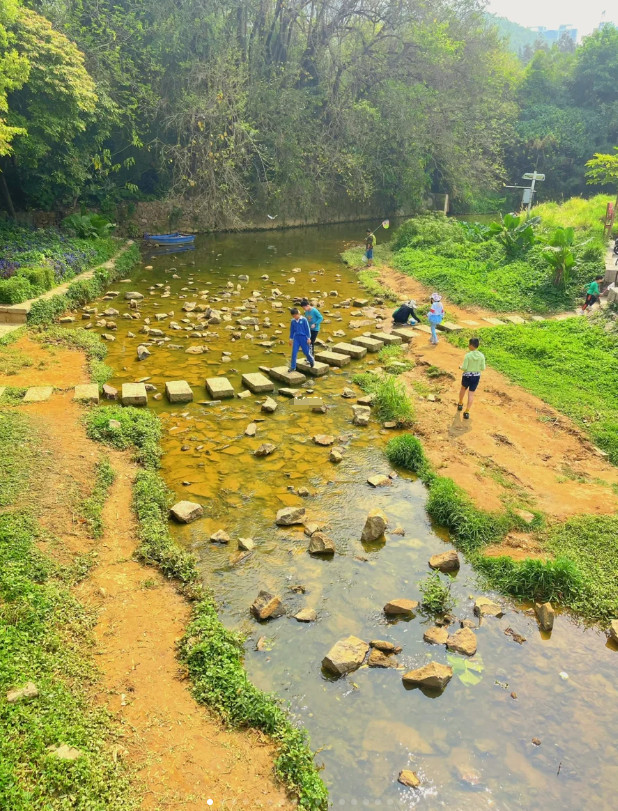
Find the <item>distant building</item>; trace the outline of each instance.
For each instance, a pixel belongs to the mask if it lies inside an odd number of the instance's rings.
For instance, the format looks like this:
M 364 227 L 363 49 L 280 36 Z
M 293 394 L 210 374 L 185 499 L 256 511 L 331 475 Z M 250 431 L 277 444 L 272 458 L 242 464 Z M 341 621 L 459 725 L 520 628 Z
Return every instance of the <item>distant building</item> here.
M 548 29 L 542 26 L 531 29 L 537 34 L 537 36 L 550 46 L 556 43 L 565 35 L 571 39 L 576 44 L 578 31 L 570 25 L 561 25 L 556 29 Z

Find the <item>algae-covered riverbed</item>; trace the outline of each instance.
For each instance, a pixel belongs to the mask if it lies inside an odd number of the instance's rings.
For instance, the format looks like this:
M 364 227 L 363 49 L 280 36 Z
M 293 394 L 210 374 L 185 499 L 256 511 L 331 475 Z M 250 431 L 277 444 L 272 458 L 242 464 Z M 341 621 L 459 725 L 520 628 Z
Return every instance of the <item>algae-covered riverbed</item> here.
M 112 385 L 147 377 L 161 393 L 167 380 L 187 380 L 195 392 L 195 402 L 178 407 L 150 396 L 149 407 L 158 412 L 164 427 L 162 475 L 178 498 L 203 503 L 206 517 L 186 527 L 173 526 L 178 541 L 196 551 L 205 580 L 220 601 L 222 622 L 247 634 L 246 667 L 255 683 L 290 703 L 294 716 L 309 730 L 335 808 L 567 809 L 611 809 L 618 784 L 618 754 L 613 733 L 617 723 L 615 672 L 617 654 L 598 630 L 582 628 L 565 615 L 558 616 L 552 634 L 542 634 L 525 607 L 503 600 L 504 617 L 484 619 L 477 631 L 478 653 L 467 659 L 423 642 L 423 632 L 433 621 L 422 615 L 389 623 L 381 608 L 393 598 L 421 599 L 417 583 L 428 573 L 428 556 L 451 548 L 446 535 L 432 527 L 425 512 L 425 488 L 402 473 L 389 486 L 373 489 L 367 482 L 368 475 L 391 472 L 382 450 L 393 433 L 372 419 L 366 428 L 352 424 L 352 400 L 340 396 L 351 380 L 353 373 L 379 366 L 374 354 L 303 385 L 326 402 L 327 413 L 297 411 L 289 398 L 272 393 L 279 406 L 273 415 L 261 412 L 262 394 L 206 406 L 205 378 L 224 374 L 241 393 L 241 373 L 286 364 L 290 298 L 306 294 L 324 301 L 324 340 L 340 329 L 348 339 L 376 326 L 373 311 L 339 303 L 366 297 L 353 274 L 337 258 L 346 240 L 362 238 L 364 227 L 336 226 L 284 232 L 200 237 L 195 252 L 146 258 L 130 285 L 115 286 L 145 294 L 138 311 L 178 349 L 153 343 L 149 359 L 137 361 L 141 322 L 119 319 L 107 361 L 115 371 Z M 336 681 L 324 675 L 320 662 L 335 641 L 352 634 L 364 640 L 386 639 L 402 647 L 398 668 L 362 668 Z M 279 508 L 299 505 L 335 541 L 337 552 L 331 560 L 310 557 L 302 526 L 278 528 L 273 521 Z M 456 674 L 440 696 L 404 688 L 401 674 L 431 660 L 451 664 Z M 473 598 L 484 593 L 465 561 L 452 583 L 456 619 L 473 619 Z M 281 596 L 288 615 L 259 624 L 248 609 L 261 588 Z M 390 531 L 382 544 L 366 545 L 359 540 L 366 515 L 375 506 L 387 513 Z M 207 303 L 224 314 L 220 324 L 209 326 L 207 338 L 196 337 L 198 314 L 182 312 L 183 303 Z M 315 434 L 332 435 L 345 454 L 340 465 L 329 462 L 329 449 L 311 441 Z M 414 770 L 422 780 L 420 789 L 403 788 L 396 779 L 403 768 Z M 318 621 L 300 624 L 292 616 L 302 607 L 315 608 Z M 256 549 L 246 557 L 239 556 L 237 538 L 253 538 Z M 272 455 L 257 459 L 252 452 L 263 442 L 278 446 Z M 259 326 L 240 330 L 237 319 L 257 314 Z M 219 529 L 230 535 L 230 544 L 214 544 L 208 538 Z M 129 311 L 120 295 L 114 302 L 94 303 Z M 186 354 L 186 348 L 197 345 L 209 347 L 203 354 Z M 279 310 L 270 299 L 274 287 L 281 291 Z M 527 639 L 520 644 L 504 631 L 509 628 Z M 256 436 L 245 436 L 246 427 L 257 420 Z

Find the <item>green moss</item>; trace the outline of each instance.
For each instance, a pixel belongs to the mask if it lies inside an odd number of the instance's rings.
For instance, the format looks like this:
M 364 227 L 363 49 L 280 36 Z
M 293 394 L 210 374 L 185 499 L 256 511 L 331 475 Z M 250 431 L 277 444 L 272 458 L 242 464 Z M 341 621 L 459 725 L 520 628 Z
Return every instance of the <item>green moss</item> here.
M 378 352 L 378 359 L 385 371 L 389 374 L 397 375 L 414 368 L 414 363 L 407 359 L 403 347 L 398 345 L 392 345 L 390 346 L 385 346 Z

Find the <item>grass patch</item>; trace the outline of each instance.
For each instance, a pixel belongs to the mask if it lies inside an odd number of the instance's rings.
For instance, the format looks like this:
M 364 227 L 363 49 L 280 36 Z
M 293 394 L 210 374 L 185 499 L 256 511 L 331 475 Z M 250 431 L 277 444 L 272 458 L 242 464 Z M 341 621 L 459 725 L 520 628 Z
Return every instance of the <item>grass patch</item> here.
M 92 494 L 82 502 L 80 509 L 81 514 L 88 524 L 91 536 L 96 539 L 100 538 L 103 533 L 102 509 L 107 498 L 108 492 L 115 478 L 115 473 L 107 457 L 103 457 L 96 465 L 95 483 Z
M 588 199 L 577 197 L 571 198 L 562 203 L 552 202 L 547 202 L 536 205 L 531 212 L 531 216 L 541 216 L 543 226 L 550 228 L 563 227 L 573 227 L 577 229 L 587 230 L 593 233 L 602 234 L 602 222 L 605 218 L 607 203 L 615 201 L 613 196 L 600 194 Z
M 425 612 L 434 615 L 442 615 L 449 612 L 454 606 L 455 602 L 451 594 L 451 590 L 450 583 L 446 584 L 437 571 L 427 575 L 424 579 L 419 582 L 418 586 L 422 596 L 421 608 Z
M 582 317 L 559 321 L 549 321 L 526 325 L 498 327 L 481 330 L 480 335 L 483 349 L 489 365 L 504 373 L 512 380 L 571 418 L 589 435 L 600 448 L 607 452 L 612 463 L 618 466 L 618 402 L 616 395 L 618 388 L 618 335 L 606 332 L 602 327 Z M 466 346 L 469 335 L 458 334 L 451 339 L 459 346 Z
M 342 260 L 351 267 L 358 270 L 358 281 L 366 292 L 374 297 L 393 302 L 398 300 L 397 294 L 389 288 L 383 286 L 379 280 L 379 269 L 367 267 L 365 257 L 365 247 L 357 246 L 344 251 L 341 255 Z M 389 265 L 392 261 L 392 254 L 389 243 L 376 246 L 374 250 L 374 261 L 377 266 Z
M 315 764 L 306 732 L 291 723 L 286 711 L 278 699 L 259 690 L 249 680 L 243 666 L 243 641 L 241 636 L 226 629 L 219 620 L 213 596 L 202 590 L 194 556 L 176 545 L 169 531 L 170 492 L 156 471 L 160 456 L 159 440 L 160 430 L 159 420 L 150 412 L 132 408 L 100 407 L 86 415 L 88 433 L 91 437 L 120 448 L 134 446 L 138 458 L 146 469 L 139 472 L 135 480 L 133 504 L 138 519 L 140 544 L 136 555 L 143 562 L 159 566 L 165 575 L 179 580 L 186 595 L 195 600 L 192 619 L 180 647 L 180 656 L 188 667 L 196 700 L 213 708 L 230 724 L 255 728 L 270 734 L 278 745 L 279 753 L 275 763 L 276 774 L 297 797 L 301 807 L 315 811 L 327 811 L 328 793 Z M 109 419 L 117 419 L 122 425 L 117 429 L 109 429 Z
M 399 345 L 393 345 L 389 346 L 385 346 L 378 352 L 378 359 L 387 374 L 397 375 L 414 368 L 414 364 L 406 358 L 403 348 Z
M 0 414 L 0 508 L 4 508 L 13 503 L 19 492 L 23 490 L 28 480 L 29 469 L 37 449 L 37 442 L 30 429 L 29 424 L 25 416 L 16 411 L 10 411 L 2 410 Z
M 21 369 L 32 366 L 32 360 L 24 353 L 9 346 L 3 347 L 0 353 L 0 375 L 9 376 L 17 374 Z
M 391 421 L 396 422 L 399 427 L 408 427 L 414 423 L 414 413 L 412 404 L 407 395 L 403 383 L 388 375 L 382 375 L 369 372 L 355 375 L 352 380 L 366 393 L 373 395 L 373 412 L 380 422 Z
M 87 433 L 90 438 L 104 443 L 121 450 L 134 447 L 136 460 L 146 468 L 157 468 L 160 462 L 161 452 L 159 442 L 161 435 L 161 426 L 157 417 L 147 410 L 130 407 L 117 406 L 101 406 L 88 410 L 85 416 Z M 113 423 L 120 423 L 119 428 Z
M 404 469 L 417 475 L 422 476 L 426 475 L 430 468 L 421 443 L 418 438 L 410 434 L 402 434 L 390 440 L 387 444 L 385 451 L 387 458 L 391 464 Z
M 107 352 L 107 348 L 99 335 L 81 328 L 69 329 L 51 325 L 44 328 L 37 332 L 33 332 L 33 338 L 41 343 L 66 346 L 70 348 L 83 351 L 87 357 L 90 379 L 100 387 L 113 375 L 113 370 L 103 362 Z

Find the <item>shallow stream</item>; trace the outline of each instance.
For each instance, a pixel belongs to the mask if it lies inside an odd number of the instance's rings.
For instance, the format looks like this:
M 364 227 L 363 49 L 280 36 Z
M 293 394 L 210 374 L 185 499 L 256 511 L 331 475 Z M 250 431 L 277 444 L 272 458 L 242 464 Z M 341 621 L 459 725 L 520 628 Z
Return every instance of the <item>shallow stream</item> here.
M 340 396 L 356 371 L 377 367 L 375 354 L 306 384 L 330 406 L 326 414 L 296 411 L 288 398 L 274 394 L 279 406 L 274 414 L 261 414 L 262 395 L 205 406 L 204 378 L 224 374 L 240 392 L 240 373 L 287 363 L 288 310 L 277 313 L 268 297 L 276 286 L 287 308 L 291 296 L 314 295 L 324 300 L 323 338 L 341 329 L 348 339 L 371 327 L 349 327 L 367 317 L 356 307 L 335 307 L 342 299 L 366 298 L 352 272 L 337 258 L 346 240 L 362 241 L 364 226 L 350 225 L 198 238 L 196 251 L 144 259 L 154 269 L 137 271 L 131 284 L 116 284 L 117 300 L 95 304 L 128 310 L 121 294 L 129 288 L 146 294 L 139 309 L 179 347 L 152 346 L 152 356 L 141 363 L 136 359 L 140 322 L 117 319 L 116 341 L 109 344 L 108 363 L 116 370 L 112 385 L 148 377 L 161 393 L 166 380 L 187 380 L 195 392 L 195 402 L 180 407 L 149 399 L 164 423 L 162 474 L 177 497 L 202 502 L 207 517 L 188 526 L 172 528 L 179 541 L 197 552 L 205 581 L 215 590 L 224 624 L 247 633 L 246 667 L 253 682 L 289 702 L 294 715 L 309 730 L 335 808 L 518 809 L 614 809 L 618 781 L 616 653 L 598 630 L 581 628 L 566 615 L 558 616 L 552 634 L 542 634 L 525 607 L 503 600 L 505 616 L 485 619 L 477 631 L 478 653 L 469 660 L 423 641 L 423 629 L 433 622 L 419 613 L 408 621 L 388 622 L 381 609 L 388 600 L 401 597 L 419 599 L 418 582 L 428 573 L 428 556 L 449 549 L 448 537 L 431 525 L 424 508 L 425 486 L 402 473 L 388 487 L 373 489 L 366 477 L 391 471 L 382 450 L 393 433 L 372 420 L 367 428 L 352 425 L 352 401 Z M 180 311 L 184 302 L 220 299 L 230 281 L 235 286 L 230 298 L 212 304 L 231 311 L 256 290 L 263 295 L 257 309 L 261 324 L 267 315 L 272 326 L 242 331 L 251 337 L 232 341 L 230 327 L 245 311 L 209 330 L 219 334 L 204 341 L 169 327 L 169 320 L 196 319 Z M 386 639 L 402 646 L 398 669 L 363 668 L 337 681 L 324 676 L 319 663 L 335 641 L 351 634 L 367 639 Z M 303 527 L 277 528 L 273 519 L 281 506 L 304 505 L 309 520 L 323 525 L 338 547 L 334 559 L 322 560 L 309 557 Z M 403 687 L 401 674 L 432 659 L 455 666 L 455 676 L 439 698 Z M 457 619 L 473 618 L 473 597 L 484 593 L 465 562 L 452 584 Z M 384 509 L 392 529 L 401 528 L 406 534 L 387 534 L 384 544 L 364 546 L 359 539 L 367 511 L 375 506 Z M 288 615 L 262 624 L 250 618 L 249 607 L 261 588 L 280 595 Z M 332 434 L 346 450 L 341 464 L 329 463 L 329 449 L 312 443 L 314 434 Z M 406 789 L 396 781 L 402 768 L 414 769 L 421 779 L 421 790 Z M 302 606 L 316 609 L 319 620 L 305 625 L 292 617 Z M 256 551 L 239 561 L 237 537 L 254 538 Z M 271 457 L 257 458 L 251 454 L 263 441 L 278 445 Z M 233 539 L 228 546 L 210 543 L 209 534 L 222 528 Z M 206 344 L 210 351 L 200 355 L 185 354 L 185 347 Z M 243 435 L 248 423 L 259 419 L 256 437 Z M 527 638 L 521 645 L 504 632 L 508 627 Z M 174 316 L 155 324 L 153 315 L 174 310 Z M 310 490 L 305 498 L 295 492 L 298 487 Z M 258 345 L 265 340 L 278 342 L 270 348 Z

